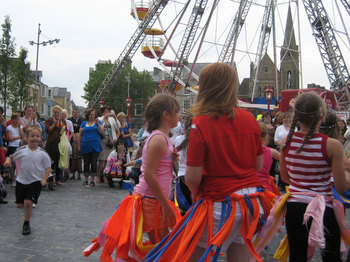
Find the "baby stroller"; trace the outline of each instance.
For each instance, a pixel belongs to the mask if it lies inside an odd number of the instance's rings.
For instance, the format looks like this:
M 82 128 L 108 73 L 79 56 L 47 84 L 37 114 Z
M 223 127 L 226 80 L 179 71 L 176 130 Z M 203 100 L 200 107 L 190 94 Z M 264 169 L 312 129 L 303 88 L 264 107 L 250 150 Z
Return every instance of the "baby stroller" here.
M 8 167 L 0 166 L 0 173 L 3 174 L 3 182 L 9 184 L 7 183 L 13 182 L 10 180 L 12 180 L 10 175 L 10 171 Z
M 0 200 L 4 199 L 7 195 L 7 192 L 5 187 L 4 186 L 2 182 L 3 182 L 3 180 L 1 176 L 0 177 Z
M 51 172 L 47 180 L 47 185 L 49 190 L 56 190 L 57 184 L 56 185 L 55 169 L 53 168 L 52 167 Z

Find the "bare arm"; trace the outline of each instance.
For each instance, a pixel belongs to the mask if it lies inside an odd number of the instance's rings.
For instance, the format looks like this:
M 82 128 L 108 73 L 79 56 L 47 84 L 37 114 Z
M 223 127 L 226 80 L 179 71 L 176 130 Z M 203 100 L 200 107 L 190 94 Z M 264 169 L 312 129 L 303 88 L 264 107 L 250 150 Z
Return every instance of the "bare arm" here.
M 290 179 L 286 165 L 285 159 L 284 158 L 284 154 L 281 148 L 280 155 L 280 172 L 282 181 L 286 183 L 290 184 Z M 282 141 L 282 144 L 284 144 L 286 139 L 285 137 Z
M 162 135 L 154 135 L 148 144 L 148 149 L 144 175 L 145 180 L 148 186 L 160 204 L 162 208 L 162 212 L 164 217 L 168 220 L 170 226 L 175 225 L 176 221 L 176 217 L 175 213 L 172 208 L 168 202 L 168 197 L 163 194 L 161 187 L 156 176 L 156 171 L 162 156 L 167 150 L 167 143 L 165 139 Z
M 192 195 L 192 199 L 194 203 L 195 202 L 198 195 L 200 189 L 200 185 L 202 180 L 202 167 L 199 167 L 187 166 L 186 170 L 185 179 L 186 183 L 191 191 Z
M 45 173 L 41 181 L 42 186 L 45 186 L 48 178 L 51 172 L 51 167 L 50 167 L 46 169 L 45 172 Z
M 344 156 L 344 152 L 342 144 L 338 141 L 334 139 L 328 137 L 327 142 L 327 153 L 328 155 L 331 159 L 332 170 L 332 174 L 334 179 L 334 185 L 336 189 L 339 193 L 341 193 L 345 192 L 348 188 L 350 184 L 350 175 L 349 173 L 345 171 Z
M 280 152 L 279 152 L 276 150 L 272 148 L 271 149 L 271 154 L 272 158 L 276 160 L 280 160 Z
M 8 157 L 5 162 L 4 165 L 6 167 L 10 167 L 12 165 L 12 161 L 13 161 L 11 157 Z
M 256 161 L 256 170 L 257 172 L 261 170 L 262 170 L 264 161 L 264 157 L 262 153 L 261 155 L 258 155 Z

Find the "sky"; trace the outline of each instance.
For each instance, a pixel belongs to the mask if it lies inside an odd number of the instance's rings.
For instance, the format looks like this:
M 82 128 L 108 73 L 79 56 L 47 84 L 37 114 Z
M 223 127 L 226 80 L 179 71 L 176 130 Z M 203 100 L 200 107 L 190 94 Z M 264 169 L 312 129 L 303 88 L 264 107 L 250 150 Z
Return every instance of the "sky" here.
M 88 82 L 89 68 L 94 67 L 98 60 L 107 60 L 116 61 L 137 28 L 137 22 L 130 14 L 131 0 L 19 0 L 1 0 L 0 21 L 2 25 L 6 15 L 10 16 L 12 27 L 12 36 L 15 40 L 17 55 L 21 46 L 28 50 L 28 60 L 31 64 L 31 69 L 35 71 L 36 55 L 36 46 L 29 45 L 29 41 L 37 41 L 39 22 L 41 26 L 40 42 L 55 39 L 60 39 L 60 43 L 40 47 L 39 52 L 38 67 L 43 73 L 42 82 L 51 87 L 65 87 L 71 92 L 73 101 L 78 105 L 85 106 L 85 102 L 82 98 L 84 85 Z M 328 87 L 328 79 L 307 19 L 305 11 L 300 0 L 300 34 L 297 26 L 297 7 L 292 0 L 291 8 L 295 25 L 295 32 L 298 43 L 300 35 L 302 66 L 303 72 L 303 87 L 308 83 L 316 83 Z M 254 60 L 259 33 L 260 24 L 263 13 L 263 4 L 266 0 L 255 0 L 256 5 L 252 6 L 244 27 L 241 32 L 240 40 L 237 46 L 236 59 L 240 81 L 249 75 L 249 63 Z M 238 7 L 237 1 L 222 0 L 214 14 L 198 59 L 199 62 L 215 62 L 224 39 L 224 34 Z M 184 0 L 177 0 L 180 4 L 169 1 L 156 25 L 161 26 L 169 32 L 174 28 L 175 15 L 183 7 Z M 278 1 L 276 16 L 276 46 L 282 45 L 284 27 L 289 0 Z M 160 67 L 156 61 L 146 58 L 138 50 L 133 58 L 133 65 L 139 70 L 151 70 L 155 67 Z M 344 32 L 338 15 L 333 0 L 323 1 L 338 31 Z M 342 34 L 338 35 L 342 37 L 339 41 L 345 61 L 350 61 L 349 40 Z M 172 42 L 175 50 L 183 34 L 185 25 L 181 23 L 176 30 Z M 343 17 L 346 25 L 350 26 L 350 17 L 346 13 Z M 268 54 L 273 58 L 273 49 L 270 43 Z M 196 52 L 196 48 L 192 49 L 191 60 Z M 209 13 L 210 3 L 205 14 Z M 196 38 L 197 46 L 200 41 Z M 272 43 L 272 35 L 269 42 Z

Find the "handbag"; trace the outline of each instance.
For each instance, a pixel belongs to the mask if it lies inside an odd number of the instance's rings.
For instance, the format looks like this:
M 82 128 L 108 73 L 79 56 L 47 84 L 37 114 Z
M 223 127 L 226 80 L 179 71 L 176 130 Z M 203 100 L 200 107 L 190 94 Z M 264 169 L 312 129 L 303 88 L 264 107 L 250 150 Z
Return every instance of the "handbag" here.
M 108 139 L 106 143 L 106 146 L 111 149 L 114 147 L 114 143 L 113 142 L 110 138 L 110 134 L 108 134 Z

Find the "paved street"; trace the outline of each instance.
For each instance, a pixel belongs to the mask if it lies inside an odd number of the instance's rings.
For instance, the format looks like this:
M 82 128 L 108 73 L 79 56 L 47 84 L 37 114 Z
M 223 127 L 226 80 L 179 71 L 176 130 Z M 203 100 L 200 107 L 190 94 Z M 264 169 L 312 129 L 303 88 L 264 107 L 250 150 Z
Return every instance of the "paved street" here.
M 7 184 L 5 184 L 8 191 L 7 205 L 0 205 L 0 262 L 28 261 L 39 262 L 43 261 L 47 262 L 56 261 L 81 261 L 85 262 L 98 261 L 101 251 L 92 254 L 89 258 L 85 258 L 82 254 L 82 250 L 89 245 L 89 241 L 97 235 L 101 228 L 104 219 L 111 215 L 116 207 L 129 191 L 119 189 L 119 187 L 110 188 L 105 184 L 99 184 L 94 188 L 86 188 L 82 186 L 82 180 L 71 180 L 55 191 L 43 190 L 37 206 L 34 210 L 31 222 L 32 233 L 27 236 L 22 236 L 21 232 L 23 221 L 23 209 L 18 209 L 14 203 L 14 189 Z M 271 257 L 284 233 L 279 233 L 279 237 L 276 237 L 265 252 L 265 261 L 276 261 Z M 313 261 L 321 261 L 318 253 Z M 350 220 L 348 215 L 347 222 Z M 222 257 L 221 261 L 226 260 Z

